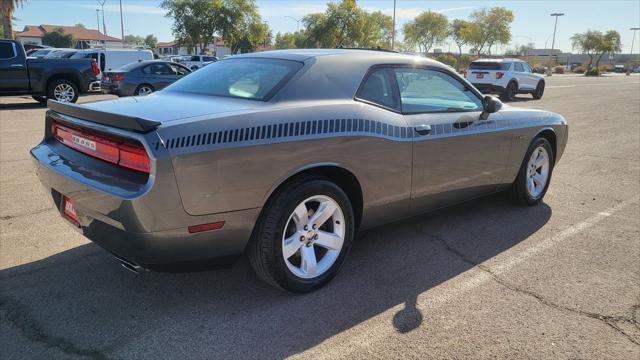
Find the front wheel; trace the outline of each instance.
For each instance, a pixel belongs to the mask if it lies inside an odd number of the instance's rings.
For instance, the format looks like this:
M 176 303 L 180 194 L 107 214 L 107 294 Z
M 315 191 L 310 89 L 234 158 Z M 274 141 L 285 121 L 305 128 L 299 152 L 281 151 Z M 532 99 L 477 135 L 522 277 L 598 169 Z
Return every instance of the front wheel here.
M 148 95 L 154 92 L 155 89 L 151 85 L 147 84 L 142 84 L 137 87 L 135 91 L 135 95 L 139 96 L 143 96 Z
M 534 205 L 542 201 L 547 191 L 551 178 L 554 162 L 554 154 L 551 146 L 548 140 L 542 137 L 535 139 L 530 145 L 524 159 L 517 177 L 512 185 L 511 192 L 512 199 L 518 204 L 528 206 Z
M 78 87 L 72 81 L 64 79 L 56 79 L 50 83 L 48 87 L 47 98 L 55 100 L 61 102 L 67 102 L 74 103 L 78 100 L 79 92 Z
M 329 282 L 341 268 L 352 245 L 355 231 L 354 213 L 348 197 L 341 188 L 329 180 L 321 177 L 305 177 L 292 182 L 279 191 L 264 209 L 253 235 L 248 251 L 250 263 L 258 275 L 270 284 L 290 292 L 303 293 L 319 288 Z
M 545 87 L 545 83 L 542 81 L 540 81 L 532 94 L 533 98 L 538 100 L 542 98 L 543 96 Z

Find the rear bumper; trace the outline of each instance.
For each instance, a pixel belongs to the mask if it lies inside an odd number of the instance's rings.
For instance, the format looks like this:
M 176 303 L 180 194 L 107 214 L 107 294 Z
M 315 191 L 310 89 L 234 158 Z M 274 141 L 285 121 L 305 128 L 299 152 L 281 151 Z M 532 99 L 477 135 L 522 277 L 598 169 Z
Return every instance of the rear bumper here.
M 242 253 L 249 239 L 260 210 L 259 208 L 199 216 L 188 215 L 183 209 L 172 172 L 161 159 L 157 159 L 156 174 L 150 176 L 149 183 L 137 190 L 136 181 L 126 171 L 110 164 L 77 152 L 52 140 L 46 140 L 31 150 L 37 175 L 58 209 L 62 208 L 64 195 L 72 200 L 79 218 L 79 225 L 67 219 L 70 225 L 89 239 L 116 256 L 148 269 L 166 270 L 175 264 L 206 261 L 214 259 L 227 261 L 236 257 Z M 225 221 L 223 229 L 192 234 L 188 230 L 188 226 Z
M 484 93 L 502 93 L 505 91 L 505 87 L 499 85 L 489 84 L 476 83 L 472 83 L 473 86 L 481 92 Z

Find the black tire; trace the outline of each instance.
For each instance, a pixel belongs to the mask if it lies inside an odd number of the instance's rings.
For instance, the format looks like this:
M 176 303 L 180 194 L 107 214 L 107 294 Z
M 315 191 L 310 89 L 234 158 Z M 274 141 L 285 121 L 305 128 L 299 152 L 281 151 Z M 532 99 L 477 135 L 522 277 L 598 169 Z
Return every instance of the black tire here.
M 141 96 L 140 92 L 143 88 L 147 88 L 151 90 L 151 92 L 155 92 L 155 88 L 152 85 L 148 84 L 140 84 L 136 89 L 135 88 L 134 95 L 139 96 Z M 148 94 L 143 94 L 146 95 Z
M 31 97 L 36 101 L 40 103 L 45 104 L 47 103 L 47 97 L 43 96 L 35 96 L 35 95 Z
M 198 70 L 199 67 L 195 65 L 193 65 L 190 69 L 192 70 L 190 71 L 194 71 Z
M 268 283 L 283 290 L 295 293 L 305 293 L 317 289 L 326 284 L 336 275 L 344 263 L 352 245 L 355 234 L 355 223 L 353 209 L 348 197 L 342 189 L 328 179 L 315 176 L 304 176 L 291 181 L 278 191 L 266 205 L 255 228 L 247 250 L 249 260 L 257 275 Z M 306 199 L 318 195 L 323 195 L 331 198 L 340 206 L 346 223 L 344 241 L 341 249 L 334 263 L 329 267 L 327 271 L 314 278 L 306 279 L 297 276 L 288 268 L 282 253 L 283 234 L 290 216 L 298 205 Z
M 517 177 L 510 189 L 510 194 L 513 201 L 517 204 L 525 206 L 532 206 L 537 204 L 542 201 L 548 189 L 552 176 L 554 166 L 555 156 L 551 145 L 547 139 L 543 137 L 537 137 L 530 144 L 522 163 Z M 528 174 L 528 167 L 529 161 L 532 155 L 539 147 L 543 147 L 546 151 L 549 157 L 549 166 L 547 179 L 541 193 L 536 196 L 532 196 L 527 188 Z
M 518 86 L 516 82 L 514 81 L 510 81 L 505 89 L 501 95 L 501 99 L 505 101 L 513 101 L 518 91 Z
M 536 87 L 536 88 L 532 94 L 533 98 L 538 100 L 542 98 L 544 94 L 545 86 L 545 85 L 544 81 L 539 81 L 539 82 Z
M 74 82 L 66 79 L 55 79 L 49 83 L 47 90 L 47 98 L 52 99 L 57 101 L 74 103 L 77 101 L 79 94 L 78 88 Z M 67 89 L 68 91 L 66 96 L 62 96 L 61 93 L 56 91 L 58 89 Z

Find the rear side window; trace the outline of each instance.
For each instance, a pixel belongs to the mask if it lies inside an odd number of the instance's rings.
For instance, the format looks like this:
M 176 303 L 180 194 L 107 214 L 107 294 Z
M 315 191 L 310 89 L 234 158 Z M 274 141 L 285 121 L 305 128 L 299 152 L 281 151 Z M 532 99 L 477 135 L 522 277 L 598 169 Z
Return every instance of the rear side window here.
M 9 42 L 0 42 L 0 59 L 8 59 L 12 58 L 16 56 L 14 49 L 13 44 Z
M 192 56 L 190 60 L 191 61 L 198 62 L 200 61 L 200 57 L 198 56 Z
M 505 71 L 509 69 L 512 63 L 510 62 L 490 62 L 484 61 L 486 62 L 472 62 L 469 67 L 469 69 L 474 70 L 501 70 Z
M 207 62 L 210 61 L 216 61 L 216 58 L 215 57 L 205 56 L 203 57 L 203 61 Z
M 278 59 L 250 58 L 241 58 L 239 59 L 232 59 L 215 62 L 174 83 L 165 89 L 169 91 L 176 91 L 216 96 L 241 98 L 265 101 L 275 94 L 302 66 L 301 62 Z
M 399 100 L 394 90 L 392 80 L 389 75 L 389 71 L 385 69 L 378 69 L 371 72 L 360 88 L 358 93 L 357 98 L 377 104 L 387 108 L 398 110 L 399 108 Z
M 522 64 L 517 62 L 516 64 L 515 62 L 515 66 L 514 68 L 516 72 L 524 72 L 524 68 Z

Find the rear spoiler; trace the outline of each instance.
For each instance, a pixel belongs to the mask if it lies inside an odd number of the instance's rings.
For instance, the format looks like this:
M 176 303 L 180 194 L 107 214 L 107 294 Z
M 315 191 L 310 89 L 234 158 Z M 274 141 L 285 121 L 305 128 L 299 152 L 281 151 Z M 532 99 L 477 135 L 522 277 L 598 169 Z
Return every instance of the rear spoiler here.
M 47 104 L 48 108 L 58 113 L 85 120 L 118 128 L 135 131 L 135 132 L 144 133 L 154 130 L 161 124 L 160 122 L 124 115 L 100 111 L 88 108 L 78 104 L 64 103 L 48 99 Z

